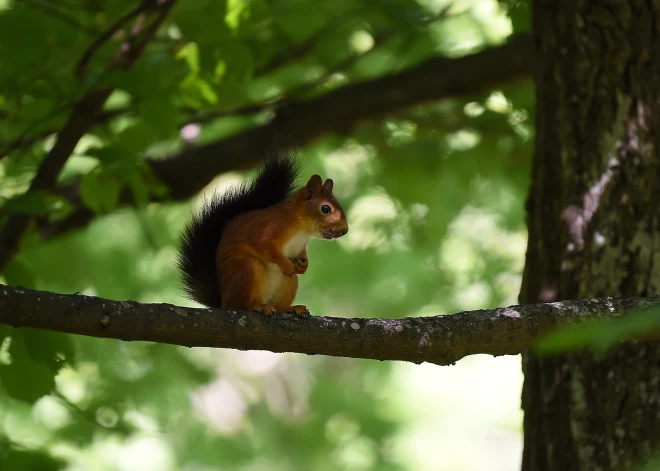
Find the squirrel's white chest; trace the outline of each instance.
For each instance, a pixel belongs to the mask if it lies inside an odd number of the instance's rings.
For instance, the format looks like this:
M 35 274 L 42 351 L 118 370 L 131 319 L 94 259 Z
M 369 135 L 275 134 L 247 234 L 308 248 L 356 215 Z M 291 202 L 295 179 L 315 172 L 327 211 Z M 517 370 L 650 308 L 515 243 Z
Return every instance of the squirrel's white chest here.
M 285 256 L 290 257 L 297 257 L 306 245 L 312 236 L 312 234 L 305 232 L 299 232 L 292 236 L 284 245 L 282 249 Z
M 278 295 L 285 277 L 278 265 L 273 263 L 266 263 L 266 276 L 267 278 L 266 289 L 264 293 L 262 303 L 265 304 L 273 304 Z M 287 241 L 282 248 L 283 254 L 287 257 L 297 257 L 305 247 L 312 235 L 306 232 L 301 232 L 296 234 Z
M 277 264 L 271 263 L 266 263 L 266 275 L 267 279 L 265 292 L 263 294 L 262 304 L 273 304 L 281 287 L 284 277 L 283 273 Z

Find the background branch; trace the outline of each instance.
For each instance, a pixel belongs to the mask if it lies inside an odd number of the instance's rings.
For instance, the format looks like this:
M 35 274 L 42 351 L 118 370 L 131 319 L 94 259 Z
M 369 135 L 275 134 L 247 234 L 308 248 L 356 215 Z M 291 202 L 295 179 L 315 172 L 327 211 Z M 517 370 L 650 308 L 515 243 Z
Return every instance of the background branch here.
M 40 11 L 52 17 L 57 19 L 70 26 L 89 35 L 95 35 L 97 32 L 92 28 L 90 28 L 82 24 L 74 17 L 60 10 L 56 7 L 48 3 L 43 3 L 39 1 L 31 0 L 22 0 L 25 5 Z M 61 7 L 63 5 L 57 5 Z
M 660 298 L 612 298 L 590 299 L 462 312 L 458 314 L 398 319 L 364 318 L 341 318 L 314 316 L 304 318 L 280 313 L 270 317 L 251 312 L 188 308 L 165 304 L 147 304 L 110 300 L 87 296 L 59 294 L 0 285 L 0 323 L 16 327 L 28 327 L 96 337 L 114 338 L 129 341 L 147 341 L 193 347 L 212 347 L 245 350 L 262 350 L 383 360 L 394 360 L 418 363 L 426 362 L 442 365 L 452 364 L 466 356 L 476 354 L 504 355 L 517 354 L 530 347 L 540 335 L 554 328 L 588 319 L 619 317 L 627 311 L 660 305 Z
M 131 20 L 144 11 L 149 7 L 150 0 L 144 0 L 124 15 L 118 19 L 95 39 L 85 52 L 76 67 L 76 75 L 80 77 L 84 76 L 87 66 L 97 51 L 105 43 Z
M 472 94 L 508 82 L 528 78 L 533 70 L 534 46 L 527 34 L 512 37 L 508 43 L 457 59 L 434 58 L 404 72 L 347 86 L 306 102 L 293 102 L 276 109 L 275 118 L 265 125 L 247 130 L 217 142 L 189 149 L 165 159 L 147 159 L 153 171 L 170 190 L 169 201 L 185 200 L 203 189 L 216 175 L 229 171 L 248 169 L 259 164 L 272 146 L 274 136 L 287 136 L 288 142 L 279 142 L 278 147 L 300 146 L 328 133 L 347 134 L 362 121 L 378 118 L 419 104 L 451 97 Z M 53 237 L 88 224 L 97 214 L 84 206 L 78 197 L 72 202 L 76 208 L 68 217 L 57 221 L 40 223 L 41 237 Z M 130 195 L 127 191 L 122 199 L 122 204 L 132 204 Z M 60 192 L 64 194 L 76 193 L 70 189 Z
M 266 125 L 248 130 L 223 140 L 181 152 L 169 158 L 148 160 L 155 175 L 171 189 L 172 199 L 185 199 L 199 191 L 217 175 L 229 169 L 245 169 L 260 163 L 272 144 L 272 137 L 278 135 L 289 136 L 289 141 L 299 146 L 326 134 L 347 134 L 360 122 L 381 117 L 425 102 L 480 92 L 503 83 L 529 77 L 533 68 L 534 46 L 526 35 L 511 38 L 506 45 L 490 48 L 475 54 L 455 59 L 442 57 L 431 59 L 409 70 L 377 79 L 349 85 L 309 101 L 292 103 L 277 110 L 275 118 Z
M 52 188 L 55 184 L 57 176 L 69 157 L 95 117 L 100 113 L 106 100 L 113 91 L 110 87 L 88 93 L 75 107 L 69 119 L 59 134 L 55 144 L 42 163 L 31 183 L 29 190 L 42 190 Z M 0 233 L 0 272 L 17 251 L 21 239 L 29 227 L 33 217 L 26 214 L 17 214 L 9 218 Z
M 65 125 L 58 134 L 56 142 L 43 161 L 30 185 L 29 190 L 49 190 L 55 187 L 57 177 L 80 140 L 85 133 L 93 124 L 102 111 L 104 104 L 113 91 L 113 87 L 106 86 L 87 92 L 74 107 Z M 129 68 L 140 56 L 149 40 L 154 36 L 158 27 L 164 19 L 176 0 L 160 0 L 151 4 L 151 9 L 146 10 L 145 14 L 153 16 L 153 20 L 143 29 L 133 28 L 131 36 L 120 47 L 112 64 L 108 65 L 108 70 L 116 67 Z M 32 215 L 24 214 L 18 214 L 9 217 L 0 234 L 0 273 L 17 251 L 20 241 L 27 231 L 33 219 Z M 151 2 L 145 0 L 144 4 Z

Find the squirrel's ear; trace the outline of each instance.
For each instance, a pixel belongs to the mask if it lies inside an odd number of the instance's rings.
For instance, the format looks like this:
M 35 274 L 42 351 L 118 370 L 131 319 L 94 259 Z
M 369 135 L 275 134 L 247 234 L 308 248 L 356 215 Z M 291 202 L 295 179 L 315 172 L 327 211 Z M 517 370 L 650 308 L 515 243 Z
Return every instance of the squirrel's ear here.
M 323 188 L 327 193 L 331 193 L 333 188 L 333 180 L 331 179 L 327 179 L 323 185 Z
M 308 199 L 311 199 L 315 195 L 321 192 L 322 186 L 322 179 L 318 174 L 314 174 L 309 180 L 306 185 L 308 193 Z

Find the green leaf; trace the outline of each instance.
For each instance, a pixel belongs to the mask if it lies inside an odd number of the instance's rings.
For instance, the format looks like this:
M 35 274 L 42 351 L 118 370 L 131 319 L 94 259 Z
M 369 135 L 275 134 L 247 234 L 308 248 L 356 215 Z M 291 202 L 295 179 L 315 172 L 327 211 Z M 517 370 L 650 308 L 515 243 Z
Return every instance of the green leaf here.
M 248 7 L 248 2 L 245 0 L 227 0 L 227 12 L 225 18 L 225 23 L 229 26 L 231 30 L 237 30 L 240 24 L 241 20 L 247 16 L 249 12 Z
M 115 176 L 108 172 L 103 172 L 96 169 L 85 175 L 82 180 L 80 189 L 80 193 L 83 203 L 92 210 L 97 213 L 103 213 L 111 211 L 116 208 L 118 203 L 122 184 Z
M 141 139 L 139 132 L 128 133 L 125 129 L 117 138 L 122 138 L 121 144 L 115 144 L 105 147 L 91 150 L 90 154 L 99 159 L 102 164 L 103 169 L 98 169 L 98 171 L 107 171 L 108 168 L 121 175 L 129 175 L 135 172 L 138 167 L 140 162 L 139 157 L 136 151 L 128 149 L 127 146 L 133 146 L 138 144 L 134 141 Z M 130 125 L 131 128 L 136 125 Z
M 52 457 L 45 452 L 28 450 L 18 450 L 14 448 L 10 448 L 6 451 L 0 450 L 0 469 L 6 470 L 35 471 L 56 471 L 66 469 L 66 462 Z
M 36 362 L 43 364 L 56 374 L 65 364 L 75 364 L 75 349 L 71 338 L 68 334 L 43 330 L 30 330 L 24 339 L 26 350 L 32 359 Z
M 192 42 L 212 44 L 217 44 L 219 40 L 226 39 L 231 32 L 224 20 L 227 12 L 227 2 L 215 0 L 190 0 L 180 4 L 173 12 L 173 19 L 176 23 L 185 38 Z
M 65 210 L 71 206 L 69 202 L 63 197 L 41 190 L 30 190 L 30 191 L 9 199 L 5 201 L 2 207 L 9 212 L 42 215 Z
M 11 260 L 2 273 L 8 285 L 17 286 L 21 286 L 25 288 L 33 289 L 36 287 L 35 276 L 33 272 L 22 258 L 20 255 Z
M 149 189 L 147 185 L 141 177 L 135 173 L 129 180 L 129 185 L 133 193 L 137 207 L 144 207 L 149 201 Z
M 529 0 L 499 0 L 502 2 L 506 3 L 507 11 L 512 23 L 515 34 L 526 33 L 530 31 L 531 25 L 531 12 Z
M 3 159 L 4 176 L 8 178 L 23 178 L 27 175 L 31 176 L 35 173 L 38 166 L 45 156 L 45 152 L 36 151 L 32 148 L 29 148 L 19 154 L 11 154 Z M 18 134 L 12 134 L 8 141 L 13 140 L 18 137 Z
M 4 12 L 0 17 L 0 52 L 9 52 L 10 44 L 15 45 L 15 50 L 13 54 L 3 54 L 3 60 L 9 60 L 17 66 L 22 66 L 29 65 L 33 62 L 44 57 L 44 53 L 48 46 L 45 41 L 41 41 L 32 33 L 35 31 L 43 30 L 48 28 L 46 15 L 39 15 L 31 14 L 30 10 L 19 3 L 16 7 Z
M 547 334 L 538 340 L 534 348 L 539 354 L 549 355 L 587 348 L 593 349 L 596 353 L 601 354 L 606 352 L 620 341 L 648 333 L 660 327 L 660 306 L 640 310 L 636 310 L 617 318 L 592 319 L 557 329 Z
M 240 43 L 236 43 L 222 55 L 224 64 L 221 67 L 224 71 L 225 76 L 233 78 L 240 82 L 246 82 L 252 78 L 254 67 L 254 60 L 249 48 Z M 218 69 L 219 65 L 216 65 L 216 74 Z
M 116 140 L 117 144 L 111 148 L 115 156 L 115 162 L 127 169 L 130 174 L 141 161 L 139 154 L 150 144 L 151 144 L 156 136 L 153 131 L 154 127 L 147 120 L 140 119 L 134 121 L 131 125 L 126 127 L 122 132 L 118 134 Z M 161 108 L 161 112 L 165 110 L 166 104 Z
M 199 50 L 198 46 L 194 43 L 189 43 L 179 49 L 176 56 L 178 59 L 182 59 L 188 65 L 191 74 L 195 75 L 199 73 L 200 69 L 199 62 Z
M 52 108 L 53 104 L 51 100 L 43 98 L 37 98 L 29 100 L 22 106 L 20 111 L 22 119 L 30 121 L 42 119 L 47 116 Z
M 30 353 L 30 349 L 34 352 L 34 345 L 28 349 L 28 343 L 34 342 L 29 337 L 35 334 L 33 329 L 23 328 L 17 329 L 4 326 L 0 328 L 0 342 L 4 342 L 6 338 L 10 337 L 9 351 L 10 365 L 0 364 L 0 387 L 10 396 L 25 402 L 32 403 L 53 391 L 55 384 L 54 378 L 57 372 L 52 366 L 52 362 L 43 361 L 50 353 L 55 354 L 48 345 L 44 347 L 44 352 L 35 356 Z
M 167 138 L 176 133 L 178 129 L 178 111 L 172 101 L 169 97 L 149 97 L 139 104 L 139 112 L 143 122 L 148 124 L 155 132 L 155 137 Z M 152 142 L 148 142 L 137 150 L 141 150 Z

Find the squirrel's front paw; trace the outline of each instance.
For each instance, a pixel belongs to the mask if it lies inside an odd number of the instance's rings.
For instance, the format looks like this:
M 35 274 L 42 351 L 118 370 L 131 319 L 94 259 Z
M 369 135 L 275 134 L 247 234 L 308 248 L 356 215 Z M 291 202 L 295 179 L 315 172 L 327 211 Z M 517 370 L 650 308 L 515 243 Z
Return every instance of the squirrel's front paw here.
M 284 267 L 281 267 L 281 271 L 285 276 L 290 277 L 294 276 L 297 272 L 296 267 L 296 265 L 291 259 L 289 264 Z
M 303 317 L 310 315 L 310 313 L 308 309 L 305 305 L 293 305 L 289 311 L 290 312 L 296 315 Z
M 290 258 L 293 263 L 295 268 L 295 272 L 298 274 L 304 274 L 307 270 L 309 263 L 308 259 L 303 257 L 294 257 Z

